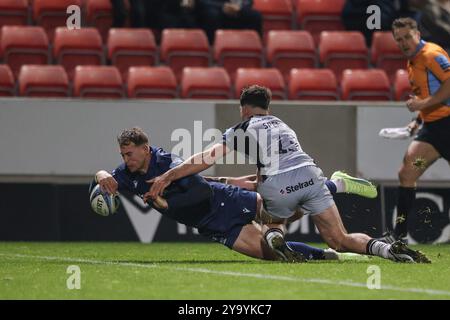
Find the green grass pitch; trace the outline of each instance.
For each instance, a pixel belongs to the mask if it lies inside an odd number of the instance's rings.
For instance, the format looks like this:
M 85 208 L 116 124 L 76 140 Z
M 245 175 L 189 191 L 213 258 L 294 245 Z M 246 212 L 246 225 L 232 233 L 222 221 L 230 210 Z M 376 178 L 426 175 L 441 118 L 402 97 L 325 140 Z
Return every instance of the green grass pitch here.
M 137 243 L 58 243 L 0 242 L 0 299 L 205 299 L 281 299 L 285 300 L 310 299 L 450 299 L 450 245 L 430 245 L 412 246 L 425 252 L 432 260 L 433 264 L 400 264 L 374 257 L 365 261 L 344 261 L 312 262 L 297 264 L 263 261 L 246 257 L 217 244 L 166 243 L 143 244 Z M 372 273 L 367 273 L 370 265 L 379 266 L 381 289 L 368 289 L 366 284 Z M 67 283 L 72 274 L 66 271 L 71 264 L 80 268 L 80 289 L 68 289 Z

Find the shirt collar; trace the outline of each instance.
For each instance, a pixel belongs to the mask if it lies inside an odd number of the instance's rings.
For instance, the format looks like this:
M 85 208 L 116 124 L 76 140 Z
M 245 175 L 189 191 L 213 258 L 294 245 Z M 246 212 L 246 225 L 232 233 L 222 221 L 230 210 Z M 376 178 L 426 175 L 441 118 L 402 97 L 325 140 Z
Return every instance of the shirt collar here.
M 424 40 L 420 40 L 419 44 L 418 44 L 414 53 L 411 58 L 412 59 L 414 59 L 422 48 L 425 46 L 426 42 Z

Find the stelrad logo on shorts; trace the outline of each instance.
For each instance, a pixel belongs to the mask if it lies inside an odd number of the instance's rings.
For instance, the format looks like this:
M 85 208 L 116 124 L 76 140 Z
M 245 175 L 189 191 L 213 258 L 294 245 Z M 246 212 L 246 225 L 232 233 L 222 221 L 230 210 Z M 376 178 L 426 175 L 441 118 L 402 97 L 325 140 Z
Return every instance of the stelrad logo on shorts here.
M 295 192 L 304 188 L 307 187 L 314 185 L 314 182 L 312 178 L 310 180 L 305 182 L 301 182 L 295 185 L 289 186 L 284 189 L 283 189 L 279 192 L 282 194 L 286 193 L 287 194 L 291 194 L 289 193 Z

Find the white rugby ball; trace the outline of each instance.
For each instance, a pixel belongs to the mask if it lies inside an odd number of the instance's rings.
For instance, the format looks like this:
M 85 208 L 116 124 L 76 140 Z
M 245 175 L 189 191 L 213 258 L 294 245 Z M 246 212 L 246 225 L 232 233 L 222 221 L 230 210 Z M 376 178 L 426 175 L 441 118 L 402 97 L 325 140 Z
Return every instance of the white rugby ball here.
M 92 190 L 90 194 L 90 201 L 92 210 L 98 214 L 104 216 L 108 216 L 114 214 L 118 210 L 120 203 L 118 196 L 109 194 L 101 191 L 100 185 L 97 184 Z

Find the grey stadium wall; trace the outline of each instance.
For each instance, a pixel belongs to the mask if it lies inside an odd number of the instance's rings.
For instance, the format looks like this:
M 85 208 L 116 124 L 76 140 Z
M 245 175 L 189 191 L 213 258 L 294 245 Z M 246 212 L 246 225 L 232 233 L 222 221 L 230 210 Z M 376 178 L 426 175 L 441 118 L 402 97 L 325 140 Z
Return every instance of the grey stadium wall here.
M 115 138 L 122 129 L 133 126 L 139 126 L 149 133 L 151 144 L 160 146 L 186 157 L 211 143 L 207 130 L 215 128 L 222 131 L 240 121 L 238 101 L 152 100 L 97 100 L 0 98 L 0 188 L 4 200 L 0 205 L 0 240 L 60 240 L 169 241 L 202 241 L 195 231 L 162 218 L 157 213 L 151 214 L 134 199 L 123 199 L 121 211 L 109 220 L 94 215 L 89 209 L 87 198 L 87 184 L 98 169 L 112 169 L 121 161 Z M 338 169 L 368 178 L 379 184 L 380 198 L 371 200 L 341 195 L 336 199 L 349 231 L 365 231 L 375 236 L 391 225 L 395 214 L 395 200 L 397 171 L 409 140 L 385 140 L 378 137 L 379 129 L 386 127 L 397 127 L 406 125 L 412 117 L 402 103 L 306 102 L 276 102 L 272 103 L 272 113 L 281 118 L 296 131 L 303 149 L 311 155 L 327 176 Z M 447 162 L 440 160 L 421 178 L 417 208 L 419 214 L 423 207 L 431 208 L 435 222 L 431 228 L 412 227 L 411 238 L 416 241 L 437 242 L 447 241 L 450 233 L 450 171 Z M 290 238 L 308 241 L 320 240 L 308 218 L 289 226 Z M 213 167 L 207 174 L 224 175 L 240 175 L 254 173 L 254 166 L 224 164 Z M 23 194 L 29 194 L 31 189 L 34 194 L 29 201 L 24 201 Z M 180 151 L 181 136 L 188 147 Z M 417 226 L 423 225 L 418 217 Z

